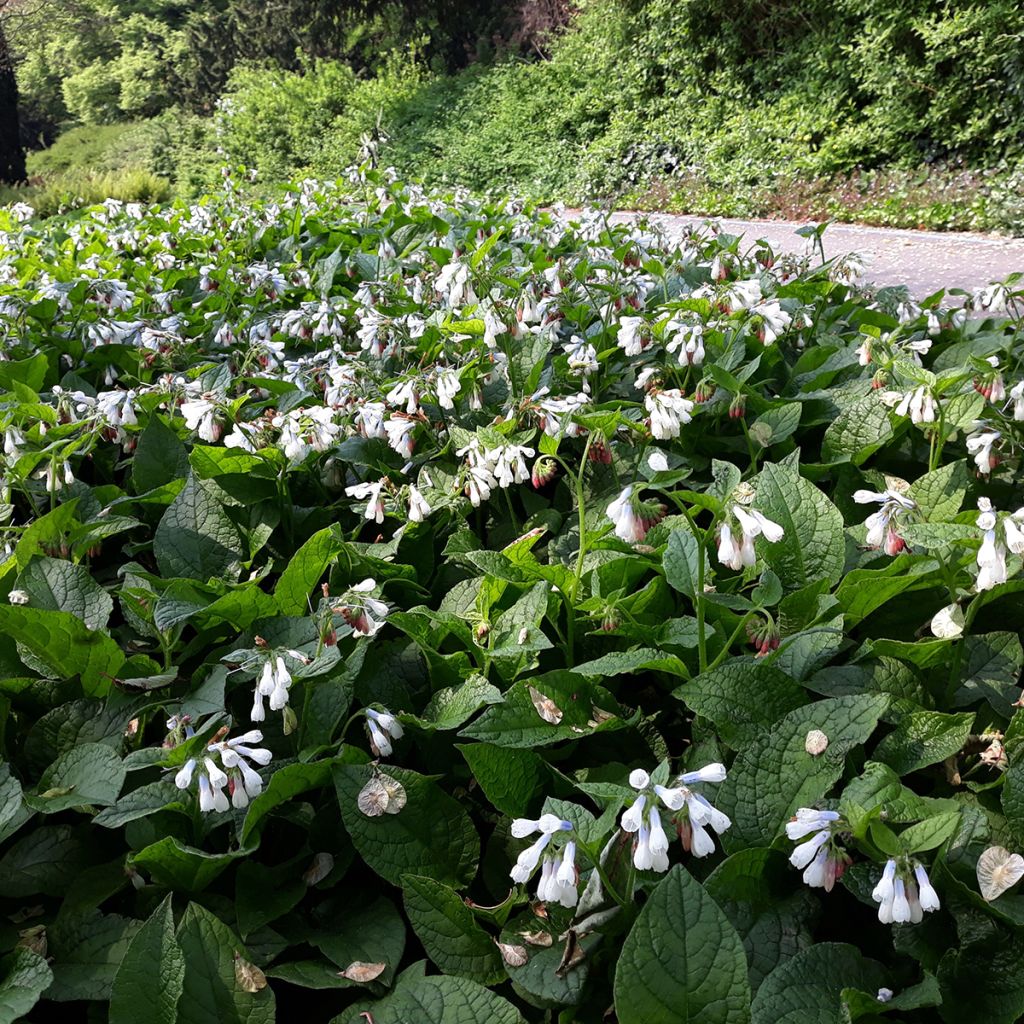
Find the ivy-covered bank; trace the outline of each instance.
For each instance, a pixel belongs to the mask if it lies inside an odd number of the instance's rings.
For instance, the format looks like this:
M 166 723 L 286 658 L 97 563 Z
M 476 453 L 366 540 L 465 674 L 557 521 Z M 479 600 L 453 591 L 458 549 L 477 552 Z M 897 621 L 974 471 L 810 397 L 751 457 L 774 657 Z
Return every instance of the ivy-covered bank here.
M 765 244 L 703 231 L 671 249 L 656 234 L 588 213 L 569 226 L 531 208 L 421 191 L 365 169 L 338 183 L 299 182 L 260 202 L 243 198 L 229 175 L 221 192 L 192 206 L 101 205 L 76 218 L 37 221 L 25 206 L 0 214 L 0 413 L 4 438 L 0 631 L 0 1020 L 53 1013 L 120 1024 L 258 1024 L 296 1013 L 341 1024 L 570 1022 L 772 1024 L 786 1019 L 1014 1022 L 1024 1010 L 1024 899 L 1024 746 L 1020 716 L 1024 283 L 1009 280 L 966 300 L 983 314 L 970 319 L 940 292 L 919 306 L 897 291 L 860 291 L 855 258 L 820 261 L 820 232 L 809 230 L 806 258 L 776 257 Z

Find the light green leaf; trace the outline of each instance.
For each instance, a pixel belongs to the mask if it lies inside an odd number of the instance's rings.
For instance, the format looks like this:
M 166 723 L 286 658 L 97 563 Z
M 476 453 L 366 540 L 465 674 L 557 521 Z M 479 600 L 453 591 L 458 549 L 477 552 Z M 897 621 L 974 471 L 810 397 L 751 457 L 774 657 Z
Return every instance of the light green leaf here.
M 824 578 L 834 583 L 840 579 L 845 560 L 842 515 L 820 489 L 793 470 L 779 465 L 765 464 L 757 479 L 756 508 L 784 529 L 784 537 L 774 544 L 758 539 L 758 551 L 765 562 L 777 575 L 787 590 L 806 586 Z
M 107 745 L 93 743 L 86 743 L 72 748 L 60 756 L 44 773 L 34 793 L 26 795 L 26 802 L 35 809 L 47 814 L 54 813 L 70 808 L 89 805 L 107 807 L 116 802 L 125 778 L 126 771 L 121 758 Z
M 971 483 L 971 477 L 966 460 L 960 460 L 941 467 L 920 477 L 909 487 L 908 496 L 916 502 L 921 513 L 931 522 L 941 522 L 953 518 L 960 510 L 967 490 Z
M 477 924 L 473 913 L 453 889 L 430 878 L 407 874 L 402 877 L 403 896 L 406 913 L 427 954 L 444 974 L 470 978 L 488 986 L 499 983 L 506 974 L 500 954 L 491 937 Z
M 172 907 L 169 893 L 132 939 L 114 976 L 109 1009 L 109 1024 L 176 1024 L 178 1002 L 182 993 L 186 968 L 184 956 L 175 938 Z
M 888 410 L 873 392 L 843 407 L 827 428 L 822 443 L 822 462 L 829 463 L 851 462 L 855 465 L 861 464 L 893 435 Z
M 447 687 L 435 692 L 427 706 L 417 721 L 421 726 L 430 730 L 448 730 L 458 728 L 482 707 L 502 702 L 503 698 L 499 690 L 482 676 L 472 673 L 459 687 Z
M 701 550 L 696 539 L 688 528 L 681 527 L 670 532 L 663 559 L 665 578 L 672 588 L 693 600 L 697 593 L 701 556 L 704 560 L 705 579 L 709 578 L 707 554 Z
M 126 659 L 117 643 L 105 633 L 90 631 L 76 615 L 65 612 L 37 609 L 26 606 L 0 605 L 0 633 L 9 636 L 25 647 L 57 676 L 65 678 L 80 675 L 84 692 L 91 696 L 103 696 L 110 688 L 112 680 Z
M 465 759 L 476 782 L 496 809 L 512 817 L 525 816 L 531 805 L 534 796 L 550 777 L 546 763 L 540 756 L 529 750 L 500 747 L 487 743 L 457 744 L 457 748 Z
M 614 990 L 615 1011 L 620 1024 L 741 1024 L 750 1020 L 750 989 L 742 943 L 730 921 L 700 884 L 679 864 L 670 870 L 644 906 L 622 946 L 615 973 Z
M 899 839 L 905 850 L 909 853 L 923 852 L 937 848 L 956 832 L 962 817 L 959 810 L 936 815 L 911 826 L 900 834 Z
M 316 532 L 295 552 L 282 573 L 275 588 L 274 596 L 282 615 L 302 615 L 307 613 L 311 592 L 336 557 L 340 547 L 333 526 Z

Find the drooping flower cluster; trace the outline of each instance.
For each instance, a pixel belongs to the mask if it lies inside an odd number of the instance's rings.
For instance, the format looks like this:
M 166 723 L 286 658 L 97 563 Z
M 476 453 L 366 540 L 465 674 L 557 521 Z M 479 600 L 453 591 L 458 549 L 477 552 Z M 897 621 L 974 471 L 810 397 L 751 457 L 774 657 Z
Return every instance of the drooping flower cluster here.
M 541 873 L 536 894 L 542 902 L 557 902 L 566 908 L 576 906 L 578 899 L 578 870 L 576 864 L 576 841 L 567 837 L 573 830 L 573 823 L 551 814 L 544 814 L 539 819 L 515 818 L 511 825 L 511 835 L 518 839 L 540 833 L 537 839 L 520 853 L 510 875 L 514 882 L 525 885 L 541 862 Z
M 901 533 L 902 524 L 909 514 L 916 511 L 917 505 L 912 499 L 888 487 L 883 493 L 860 489 L 854 492 L 853 498 L 856 503 L 863 504 L 877 503 L 881 506 L 879 510 L 869 515 L 865 522 L 867 528 L 866 545 L 873 550 L 883 549 L 886 555 L 894 556 L 907 549 L 907 545 Z
M 989 499 L 981 497 L 978 501 L 979 514 L 976 521 L 978 527 L 982 532 L 982 541 L 976 557 L 978 569 L 976 588 L 979 592 L 988 590 L 1008 581 L 1007 552 L 1024 556 L 1024 529 L 1020 524 L 1024 523 L 1024 507 L 1009 515 L 998 517 Z
M 618 497 L 609 504 L 606 511 L 608 518 L 614 523 L 616 536 L 628 543 L 640 543 L 650 529 L 664 518 L 666 510 L 664 505 L 658 502 L 644 501 L 634 494 L 632 486 L 626 486 L 621 492 Z
M 258 649 L 256 653 L 257 658 L 263 658 L 263 663 L 254 692 L 254 700 L 250 716 L 251 722 L 264 722 L 266 715 L 263 699 L 268 698 L 270 711 L 282 711 L 287 707 L 289 700 L 289 692 L 293 679 L 292 674 L 287 665 L 286 657 L 302 665 L 308 664 L 310 659 L 301 652 L 293 649 L 285 649 L 277 652 Z M 257 638 L 258 646 L 261 638 Z
M 639 870 L 667 871 L 669 867 L 669 841 L 662 816 L 664 808 L 671 826 L 681 840 L 683 847 L 698 858 L 714 853 L 715 846 L 708 829 L 720 835 L 732 825 L 729 817 L 716 808 L 699 792 L 690 788 L 701 783 L 719 783 L 725 780 L 726 770 L 722 764 L 712 763 L 698 770 L 680 775 L 672 788 L 652 783 L 650 775 L 642 769 L 633 770 L 629 777 L 630 786 L 639 793 L 631 805 L 621 816 L 620 825 L 623 831 L 634 835 L 633 856 L 634 866 Z
M 262 792 L 263 781 L 252 765 L 267 766 L 272 758 L 271 750 L 251 745 L 262 742 L 263 734 L 258 730 L 252 730 L 236 738 L 210 742 L 202 755 L 188 758 L 174 776 L 174 782 L 179 790 L 187 790 L 195 783 L 198 791 L 199 807 L 202 812 L 226 811 L 232 806 L 238 809 L 246 808 L 250 801 Z M 179 742 L 195 735 L 193 727 L 185 719 L 173 718 L 167 722 L 169 732 Z
M 784 537 L 784 528 L 755 509 L 734 503 L 719 524 L 717 554 L 719 562 L 737 571 L 756 564 L 755 538 L 761 536 L 770 543 L 776 543 Z
M 393 751 L 392 740 L 402 739 L 405 731 L 396 717 L 387 711 L 378 711 L 372 708 L 365 708 L 367 730 L 372 751 L 375 757 L 389 757 Z
M 879 904 L 878 917 L 883 924 L 900 923 L 920 923 L 925 912 L 932 912 L 940 908 L 940 900 L 930 881 L 926 870 L 920 862 L 907 858 L 890 858 L 884 866 L 881 878 L 871 894 L 874 901 Z
M 845 826 L 838 812 L 801 807 L 786 825 L 786 835 L 792 841 L 805 840 L 797 845 L 790 856 L 790 864 L 803 871 L 803 880 L 809 887 L 822 887 L 829 893 L 850 863 L 850 858 L 838 844 L 838 834 Z

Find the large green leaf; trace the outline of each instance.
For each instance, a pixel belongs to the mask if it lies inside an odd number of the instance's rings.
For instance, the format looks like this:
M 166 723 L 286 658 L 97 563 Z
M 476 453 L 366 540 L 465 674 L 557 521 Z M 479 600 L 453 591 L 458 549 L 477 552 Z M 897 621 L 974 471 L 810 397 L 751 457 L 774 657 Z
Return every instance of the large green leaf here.
M 844 1020 L 842 1008 L 842 993 L 844 989 L 855 989 L 874 994 L 885 984 L 886 976 L 878 962 L 866 959 L 854 946 L 835 943 L 820 943 L 801 952 L 775 969 L 761 985 L 753 1002 L 752 1024 L 841 1024 Z
M 481 985 L 469 979 L 449 976 L 410 976 L 411 969 L 401 977 L 395 990 L 383 999 L 355 1004 L 334 1018 L 330 1024 L 365 1024 L 368 1019 L 375 1024 L 522 1024 L 523 1019 L 513 1005 Z
M 94 581 L 85 567 L 66 560 L 35 556 L 19 576 L 15 586 L 29 595 L 29 604 L 34 608 L 67 612 L 80 618 L 89 629 L 98 630 L 106 626 L 113 608 L 113 600 L 107 592 Z
M 386 773 L 403 785 L 407 796 L 406 806 L 398 813 L 369 817 L 357 805 L 358 794 L 374 774 L 371 765 L 334 765 L 333 774 L 343 821 L 358 852 L 370 867 L 392 884 L 399 885 L 403 874 L 427 875 L 438 881 L 457 886 L 468 883 L 475 873 L 479 855 L 479 836 L 461 804 L 430 779 L 409 770 L 387 766 Z
M 114 976 L 109 1009 L 109 1024 L 176 1024 L 178 1002 L 183 990 L 186 966 L 184 955 L 175 938 L 171 898 L 168 894 L 132 939 Z
M 613 998 L 619 1024 L 742 1024 L 750 1019 L 750 989 L 742 943 L 728 918 L 699 883 L 679 864 L 665 876 L 641 911 L 621 949 L 615 973 Z
M 500 954 L 492 939 L 477 923 L 472 911 L 453 889 L 430 878 L 405 874 L 402 879 L 404 904 L 408 918 L 429 957 L 443 973 L 470 978 L 486 985 L 493 985 L 504 979 L 505 972 Z
M 960 750 L 970 733 L 975 717 L 974 713 L 950 714 L 919 710 L 904 717 L 893 731 L 880 742 L 873 755 L 876 760 L 889 765 L 899 776 L 923 767 L 940 762 Z
M 27 948 L 20 948 L 0 960 L 0 1024 L 14 1024 L 26 1016 L 52 981 L 53 974 L 45 958 Z
M 282 615 L 301 615 L 306 612 L 312 591 L 340 550 L 340 545 L 333 527 L 328 527 L 317 532 L 304 543 L 288 562 L 275 587 L 274 596 Z
M 131 942 L 141 926 L 141 922 L 113 914 L 104 915 L 95 909 L 84 912 L 63 914 L 48 932 L 49 948 L 55 980 L 47 991 L 47 998 L 62 1001 L 109 999 L 117 970 Z
M 189 892 L 197 892 L 205 888 L 235 861 L 248 855 L 252 850 L 244 849 L 223 853 L 210 853 L 185 845 L 173 836 L 165 836 L 132 856 L 131 860 L 135 867 L 152 876 L 154 880 L 164 885 Z
M 58 677 L 80 676 L 84 691 L 91 696 L 103 695 L 109 690 L 113 679 L 126 659 L 116 642 L 104 633 L 88 629 L 78 616 L 68 612 L 38 609 L 27 606 L 0 605 L 0 633 L 15 639 Z
M 889 439 L 893 433 L 888 410 L 878 398 L 876 393 L 872 392 L 843 407 L 827 428 L 822 443 L 822 460 L 827 463 L 852 462 L 856 465 L 863 462 Z
M 190 474 L 185 486 L 164 513 L 154 533 L 153 550 L 161 574 L 168 578 L 182 577 L 205 581 L 214 578 L 236 577 L 238 564 L 243 556 L 242 545 L 236 528 L 208 484 Z
M 751 846 L 769 845 L 798 806 L 810 806 L 820 799 L 842 774 L 846 755 L 857 745 L 867 740 L 888 704 L 888 696 L 868 694 L 827 699 L 794 710 L 768 732 L 742 750 L 717 794 L 717 806 L 732 818 L 732 828 L 723 836 L 723 843 L 729 851 Z M 827 750 L 815 756 L 806 751 L 806 737 L 811 730 L 821 730 L 829 740 Z
M 245 949 L 223 922 L 201 906 L 190 903 L 178 927 L 177 940 L 184 957 L 185 971 L 182 993 L 178 1006 L 177 1024 L 272 1024 L 275 1020 L 275 998 L 269 985 L 254 993 L 243 988 L 236 971 L 236 955 L 248 959 Z
M 45 813 L 56 813 L 71 807 L 90 805 L 104 807 L 113 805 L 117 800 L 126 772 L 122 759 L 108 746 L 95 743 L 85 743 L 72 748 L 58 758 L 44 773 L 34 793 L 26 796 L 26 802 L 35 809 Z
M 840 512 L 821 490 L 794 470 L 781 465 L 766 464 L 758 475 L 755 507 L 770 519 L 779 524 L 785 531 L 783 538 L 776 543 L 758 542 L 758 549 L 766 564 L 775 572 L 786 588 L 795 589 L 809 585 L 823 578 L 835 584 L 841 575 L 845 560 L 844 525 Z
M 486 743 L 456 745 L 467 762 L 475 780 L 487 798 L 499 811 L 513 817 L 526 815 L 532 803 L 534 795 L 549 777 L 547 765 L 541 757 L 532 751 L 498 746 Z
M 741 749 L 787 713 L 807 702 L 807 694 L 790 676 L 768 664 L 752 659 L 733 659 L 699 675 L 673 691 L 673 695 L 681 700 L 691 709 L 714 723 L 722 740 L 734 749 Z

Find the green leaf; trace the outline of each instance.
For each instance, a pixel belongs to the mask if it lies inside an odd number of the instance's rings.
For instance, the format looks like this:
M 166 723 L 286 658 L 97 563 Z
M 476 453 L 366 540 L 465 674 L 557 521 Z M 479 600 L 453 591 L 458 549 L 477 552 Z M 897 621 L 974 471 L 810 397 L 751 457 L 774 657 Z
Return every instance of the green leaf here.
M 108 828 L 119 828 L 130 822 L 147 816 L 172 804 L 176 804 L 184 809 L 181 801 L 188 798 L 169 780 L 162 780 L 146 784 L 120 798 L 113 806 L 108 806 L 92 819 L 93 824 Z
M 164 899 L 131 941 L 114 976 L 109 1007 L 109 1024 L 176 1024 L 178 1002 L 183 990 L 186 966 L 184 955 L 175 938 L 171 894 Z
M 408 970 L 402 975 L 395 990 L 383 999 L 356 1003 L 331 1020 L 331 1024 L 364 1024 L 369 1019 L 375 1024 L 523 1024 L 523 1019 L 513 1005 L 481 985 L 469 979 L 447 976 L 412 976 Z
M 244 991 L 236 976 L 235 953 L 248 959 L 244 948 L 225 924 L 203 907 L 190 903 L 177 930 L 177 939 L 186 965 L 182 995 L 178 1007 L 177 1024 L 272 1024 L 275 1020 L 275 1001 L 273 991 L 268 986 L 255 993 Z
M 26 794 L 26 802 L 35 809 L 47 814 L 59 812 L 68 808 L 90 805 L 104 807 L 112 805 L 116 802 L 126 774 L 122 760 L 109 746 L 93 743 L 85 743 L 72 748 L 58 758 L 44 773 L 34 794 Z
M 525 816 L 531 806 L 534 796 L 548 780 L 550 775 L 546 764 L 540 756 L 529 750 L 501 747 L 486 743 L 457 744 L 468 765 L 475 781 L 495 808 L 510 817 Z
M 308 942 L 335 963 L 335 977 L 339 968 L 344 969 L 354 962 L 383 963 L 387 966 L 378 979 L 381 984 L 390 985 L 402 958 L 406 940 L 406 925 L 393 903 L 384 897 L 377 896 L 370 902 L 360 901 L 354 906 L 347 900 L 344 914 L 310 935 Z M 347 979 L 336 979 L 346 987 L 361 984 Z
M 780 465 L 766 464 L 758 475 L 755 507 L 770 519 L 779 524 L 785 531 L 783 538 L 774 544 L 758 540 L 758 550 L 767 566 L 773 569 L 787 589 L 795 589 L 812 584 L 823 578 L 834 584 L 839 580 L 845 562 L 844 525 L 840 512 L 816 486 L 793 470 Z
M 762 448 L 766 448 L 783 440 L 792 435 L 799 426 L 803 407 L 801 402 L 788 402 L 770 408 L 760 415 L 750 424 L 749 431 L 751 436 Z
M 80 676 L 85 693 L 91 696 L 101 696 L 108 691 L 125 658 L 117 643 L 104 633 L 89 630 L 77 616 L 71 613 L 39 609 L 23 606 L 0 605 L 0 632 L 19 642 L 59 677 Z
M 704 557 L 705 567 L 705 579 L 709 578 L 709 573 L 706 552 L 703 552 L 696 539 L 688 528 L 673 529 L 670 534 L 663 558 L 665 577 L 672 588 L 693 600 L 698 592 L 698 575 L 700 568 L 700 558 Z
M 966 646 L 962 684 L 954 696 L 954 706 L 966 706 L 984 697 L 998 714 L 1007 719 L 1014 714 L 1014 703 L 1021 695 L 1019 680 L 1024 661 L 1024 651 L 1017 633 L 1005 631 L 968 636 L 962 641 Z
M 909 827 L 899 835 L 899 839 L 907 853 L 918 853 L 937 848 L 956 832 L 962 817 L 959 810 L 936 815 Z
M 926 519 L 932 522 L 941 522 L 951 519 L 959 512 L 968 488 L 971 483 L 971 476 L 966 459 L 945 465 L 917 479 L 909 488 L 908 496 L 917 503 L 919 509 Z
M 403 874 L 427 875 L 439 881 L 456 886 L 469 883 L 475 873 L 479 857 L 479 837 L 462 805 L 432 781 L 414 772 L 388 765 L 385 772 L 404 786 L 408 804 L 398 813 L 369 817 L 357 807 L 357 796 L 374 773 L 370 765 L 334 765 L 333 774 L 343 821 L 356 849 L 370 867 L 393 885 L 399 885 Z
M 854 946 L 837 943 L 819 943 L 784 962 L 770 974 L 758 990 L 752 1005 L 752 1024 L 843 1024 L 842 993 L 844 989 L 854 988 L 867 992 L 875 992 L 886 983 L 886 975 L 879 963 L 865 958 Z
M 750 988 L 742 942 L 726 916 L 700 884 L 679 864 L 665 876 L 641 911 L 621 949 L 614 978 L 614 1005 L 619 1024 L 742 1024 L 750 1019 Z
M 245 845 L 261 825 L 266 816 L 279 806 L 303 793 L 330 785 L 332 760 L 323 760 L 318 762 L 288 764 L 274 772 L 263 792 L 249 804 L 239 840 Z
M 793 679 L 769 664 L 749 658 L 731 660 L 696 677 L 676 689 L 673 694 L 696 713 L 709 719 L 715 726 L 722 740 L 734 750 L 738 750 L 755 739 L 786 714 L 807 702 L 807 694 Z M 758 695 L 756 700 L 749 699 L 752 693 Z
M 25 591 L 29 596 L 29 605 L 34 608 L 67 612 L 80 618 L 89 630 L 99 630 L 106 626 L 113 608 L 113 601 L 109 594 L 94 581 L 85 567 L 62 559 L 34 557 L 17 579 L 16 588 Z
M 20 839 L 7 850 L 0 862 L 0 896 L 18 898 L 37 894 L 60 895 L 64 893 L 74 878 L 74 874 L 88 863 L 86 849 L 81 840 L 68 825 L 38 827 Z
M 729 919 L 742 940 L 748 963 L 748 973 L 752 989 L 756 991 L 765 977 L 781 963 L 813 944 L 811 927 L 816 908 L 815 898 L 781 852 L 762 847 L 744 850 L 734 854 L 718 865 L 705 881 L 705 888 Z
M 62 915 L 47 932 L 55 980 L 47 991 L 47 998 L 59 1001 L 92 1000 L 109 1000 L 117 970 L 131 942 L 141 926 L 141 922 L 113 914 L 105 915 L 96 910 Z
M 900 721 L 895 730 L 883 738 L 874 752 L 873 759 L 889 765 L 899 776 L 929 765 L 938 763 L 960 750 L 970 733 L 975 717 L 974 713 L 946 714 L 929 711 L 919 711 L 907 715 Z
M 894 435 L 888 411 L 875 393 L 871 393 L 842 408 L 826 429 L 822 444 L 822 461 L 831 464 L 849 461 L 858 466 Z
M 166 578 L 183 577 L 205 582 L 212 578 L 237 577 L 238 564 L 244 556 L 237 530 L 220 503 L 212 494 L 210 486 L 190 474 L 185 486 L 164 513 L 154 533 L 153 550 L 161 574 Z
M 610 653 L 590 661 L 575 665 L 573 672 L 597 678 L 611 677 L 638 672 L 660 671 L 671 675 L 685 678 L 689 672 L 684 662 L 674 655 L 663 652 L 655 648 L 645 647 L 626 651 Z
M 416 721 L 425 729 L 446 731 L 460 727 L 482 707 L 503 702 L 503 698 L 499 690 L 482 676 L 472 673 L 460 686 L 443 688 L 435 692 L 427 706 Z
M 628 722 L 618 716 L 620 709 L 608 692 L 591 681 L 570 672 L 556 671 L 515 683 L 505 694 L 503 703 L 489 707 L 480 717 L 460 732 L 460 736 L 486 741 L 501 746 L 527 748 L 550 745 L 566 739 L 575 739 L 594 733 L 612 731 L 623 728 Z M 561 717 L 557 723 L 542 717 L 530 691 L 550 700 Z
M 135 867 L 149 874 L 159 884 L 188 892 L 197 892 L 207 887 L 236 860 L 249 854 L 252 849 L 242 849 L 227 853 L 210 853 L 185 845 L 173 836 L 165 836 L 132 856 L 131 861 Z
M 491 937 L 477 924 L 473 913 L 453 889 L 430 878 L 407 874 L 402 877 L 403 896 L 406 913 L 427 954 L 444 974 L 470 978 L 486 985 L 493 985 L 503 980 L 506 974 L 500 954 Z
M 341 550 L 334 528 L 330 526 L 315 533 L 295 552 L 282 573 L 275 588 L 274 596 L 281 613 L 287 615 L 302 615 L 307 613 L 311 592 Z
M 991 1024 L 1015 1024 L 1024 1013 L 1024 976 L 1019 968 L 1024 954 L 1024 938 L 1008 929 L 1000 928 L 996 931 L 983 933 L 978 939 L 966 941 L 960 948 L 948 950 L 939 963 L 938 977 L 942 998 L 939 1011 L 946 1024 L 964 1024 L 975 1021 Z
M 159 414 L 153 414 L 141 434 L 131 464 L 132 479 L 137 493 L 145 493 L 187 476 L 189 469 L 187 448 Z
M 300 869 L 293 864 L 269 867 L 252 860 L 244 860 L 239 866 L 235 876 L 235 905 L 238 927 L 243 938 L 247 936 L 292 910 L 308 891 Z
M 13 1024 L 27 1015 L 53 980 L 51 968 L 42 956 L 25 948 L 20 948 L 0 960 L 0 1024 Z
M 749 846 L 769 845 L 798 806 L 813 806 L 841 776 L 847 753 L 870 736 L 888 703 L 888 697 L 881 695 L 858 695 L 824 700 L 794 710 L 768 732 L 742 750 L 717 794 L 716 805 L 732 818 L 732 828 L 723 835 L 723 845 L 730 851 Z M 816 757 L 805 750 L 807 733 L 815 729 L 824 732 L 829 741 L 827 749 Z

